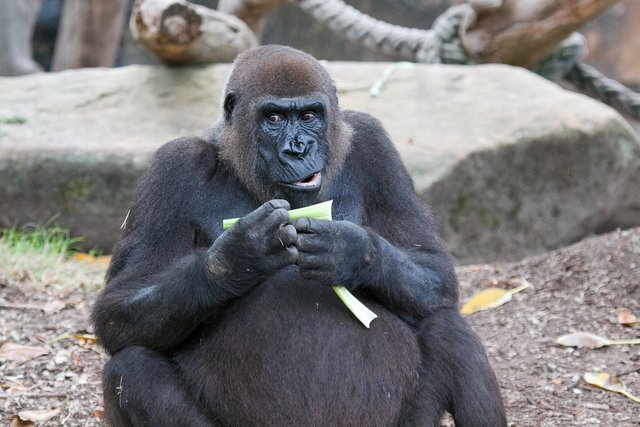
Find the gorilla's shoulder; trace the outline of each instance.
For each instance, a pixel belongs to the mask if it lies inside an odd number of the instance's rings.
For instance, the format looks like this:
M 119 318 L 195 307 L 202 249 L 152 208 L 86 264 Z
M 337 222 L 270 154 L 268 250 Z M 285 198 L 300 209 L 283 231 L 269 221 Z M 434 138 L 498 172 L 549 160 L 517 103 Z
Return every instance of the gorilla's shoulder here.
M 213 141 L 194 136 L 185 136 L 170 141 L 166 143 L 158 149 L 154 156 L 151 167 L 155 169 L 160 168 L 171 173 L 193 171 L 202 169 L 210 173 L 216 169 L 218 162 L 218 150 L 217 146 Z
M 362 112 L 353 110 L 343 110 L 343 116 L 344 120 L 354 128 L 358 133 L 364 131 L 368 129 L 375 130 L 384 130 L 382 123 L 375 117 L 367 113 Z
M 350 110 L 343 111 L 343 118 L 353 129 L 351 152 L 359 158 L 365 158 L 377 165 L 379 161 L 386 162 L 399 160 L 399 156 L 387 132 L 381 122 L 376 118 L 367 113 Z

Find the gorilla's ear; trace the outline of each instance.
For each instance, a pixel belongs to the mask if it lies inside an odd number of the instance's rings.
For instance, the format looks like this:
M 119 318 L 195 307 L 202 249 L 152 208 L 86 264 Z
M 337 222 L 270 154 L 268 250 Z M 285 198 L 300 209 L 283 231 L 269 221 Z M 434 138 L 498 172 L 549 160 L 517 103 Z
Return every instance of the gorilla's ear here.
M 234 108 L 236 104 L 236 97 L 235 93 L 231 92 L 226 95 L 223 106 L 224 110 L 224 117 L 226 121 L 230 121 L 232 114 Z

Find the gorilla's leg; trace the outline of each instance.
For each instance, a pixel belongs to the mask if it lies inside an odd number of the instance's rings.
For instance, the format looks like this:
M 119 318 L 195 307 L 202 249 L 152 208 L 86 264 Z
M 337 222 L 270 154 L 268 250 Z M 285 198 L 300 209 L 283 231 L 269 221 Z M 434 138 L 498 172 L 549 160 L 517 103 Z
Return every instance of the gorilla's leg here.
M 117 426 L 213 426 L 217 424 L 208 418 L 197 406 L 182 384 L 173 365 L 166 357 L 144 347 L 132 346 L 124 349 L 112 356 L 103 371 L 103 385 L 105 416 L 108 425 Z
M 420 323 L 419 341 L 423 357 L 424 372 L 421 376 L 419 394 L 407 420 L 408 425 L 439 426 L 439 416 L 446 408 L 453 416 L 456 427 L 507 427 L 506 417 L 498 383 L 479 339 L 466 322 L 456 310 L 444 309 L 431 314 Z

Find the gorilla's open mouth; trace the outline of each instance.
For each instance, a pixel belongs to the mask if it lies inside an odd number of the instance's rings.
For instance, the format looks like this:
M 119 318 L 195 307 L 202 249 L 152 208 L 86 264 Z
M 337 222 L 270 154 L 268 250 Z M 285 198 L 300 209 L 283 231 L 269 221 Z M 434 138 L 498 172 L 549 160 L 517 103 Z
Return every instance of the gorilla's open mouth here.
M 321 172 L 317 172 L 299 181 L 284 183 L 283 184 L 288 187 L 298 189 L 314 189 L 320 186 L 322 180 L 322 176 Z

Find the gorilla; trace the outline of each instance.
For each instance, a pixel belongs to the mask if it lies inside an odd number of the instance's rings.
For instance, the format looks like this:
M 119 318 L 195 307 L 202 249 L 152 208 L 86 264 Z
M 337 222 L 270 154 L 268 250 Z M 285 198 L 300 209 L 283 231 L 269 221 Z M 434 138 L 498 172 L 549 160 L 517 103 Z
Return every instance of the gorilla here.
M 183 137 L 167 143 L 157 151 L 138 188 L 121 240 L 116 244 L 104 287 L 91 313 L 96 333 L 111 357 L 102 372 L 106 422 L 116 426 L 437 426 L 445 410 L 451 413 L 457 426 L 507 426 L 499 387 L 480 341 L 458 312 L 458 290 L 452 260 L 436 235 L 429 214 L 416 194 L 409 175 L 381 124 L 368 114 L 339 110 L 336 88 L 325 68 L 310 55 L 284 46 L 261 46 L 238 55 L 225 88 L 220 121 L 203 137 Z M 345 287 L 378 315 L 368 330 L 356 320 L 330 288 L 338 284 Z M 304 218 L 290 221 L 288 210 L 333 199 L 333 222 Z M 223 232 L 223 218 L 243 217 L 236 225 Z

